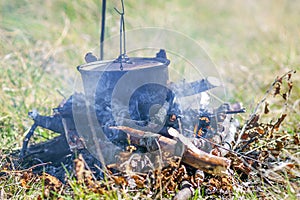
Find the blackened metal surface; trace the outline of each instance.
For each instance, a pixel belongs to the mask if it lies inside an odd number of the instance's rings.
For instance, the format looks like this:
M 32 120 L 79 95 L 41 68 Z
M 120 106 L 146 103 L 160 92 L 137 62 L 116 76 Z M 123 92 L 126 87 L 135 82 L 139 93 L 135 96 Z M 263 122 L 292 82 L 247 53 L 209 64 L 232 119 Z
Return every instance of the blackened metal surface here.
M 159 58 L 130 58 L 125 62 L 120 63 L 119 61 L 99 62 L 89 63 L 78 67 L 79 72 L 81 73 L 85 91 L 85 95 L 94 102 L 91 102 L 97 109 L 96 113 L 99 114 L 98 119 L 102 125 L 104 124 L 112 118 L 111 114 L 108 110 L 112 108 L 112 97 L 114 90 L 119 92 L 113 100 L 116 104 L 127 108 L 131 118 L 135 120 L 149 120 L 149 111 L 152 106 L 156 104 L 163 105 L 166 100 L 168 89 L 167 90 L 168 72 L 167 68 L 170 61 L 160 56 Z M 128 93 L 132 93 L 128 104 L 126 97 L 125 97 Z M 123 70 L 120 70 L 120 66 L 122 63 Z M 123 79 L 125 81 L 120 84 L 120 83 Z M 146 82 L 142 82 L 145 78 Z

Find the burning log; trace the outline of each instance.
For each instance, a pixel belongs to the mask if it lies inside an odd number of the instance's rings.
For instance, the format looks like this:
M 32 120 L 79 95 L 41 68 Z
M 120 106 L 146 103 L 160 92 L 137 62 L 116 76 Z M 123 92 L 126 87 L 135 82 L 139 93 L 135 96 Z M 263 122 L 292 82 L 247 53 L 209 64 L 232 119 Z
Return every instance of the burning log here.
M 69 146 L 66 139 L 64 135 L 60 135 L 48 141 L 34 145 L 31 145 L 28 149 L 26 148 L 23 153 L 22 151 L 21 153 L 22 155 L 20 156 L 22 160 L 29 160 L 27 161 L 34 160 L 39 160 L 43 162 L 55 162 L 59 163 L 63 160 L 65 156 L 72 153 L 69 148 Z M 26 155 L 25 153 L 26 150 Z
M 182 162 L 183 162 L 191 166 L 204 171 L 211 174 L 219 174 L 217 175 L 225 174 L 226 169 L 230 167 L 230 160 L 225 158 L 212 155 L 205 152 L 199 149 L 193 145 L 190 139 L 180 134 L 174 129 L 170 127 L 169 131 L 171 135 L 178 139 L 178 140 L 183 147 Z M 137 145 L 143 146 L 150 150 L 154 148 L 146 146 L 148 144 L 155 145 L 155 141 L 159 146 L 159 147 L 163 152 L 165 151 L 170 153 L 174 156 L 176 149 L 178 149 L 177 141 L 154 133 L 148 132 L 143 131 L 124 126 L 118 126 L 114 127 L 111 127 L 111 129 L 115 129 L 123 131 L 129 135 L 131 142 Z M 149 142 L 145 142 L 145 138 Z

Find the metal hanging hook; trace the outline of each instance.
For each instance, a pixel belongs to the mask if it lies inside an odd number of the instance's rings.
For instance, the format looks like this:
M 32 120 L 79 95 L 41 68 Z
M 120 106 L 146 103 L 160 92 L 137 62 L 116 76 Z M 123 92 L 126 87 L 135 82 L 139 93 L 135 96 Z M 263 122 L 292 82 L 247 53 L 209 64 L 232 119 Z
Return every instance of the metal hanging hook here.
M 120 69 L 123 70 L 123 67 L 122 62 L 124 62 L 128 61 L 128 56 L 126 54 L 126 40 L 125 25 L 124 14 L 125 16 L 124 4 L 123 0 L 121 0 L 122 6 L 122 11 L 120 11 L 116 8 L 114 8 L 116 12 L 120 15 L 120 54 L 117 60 L 120 62 Z

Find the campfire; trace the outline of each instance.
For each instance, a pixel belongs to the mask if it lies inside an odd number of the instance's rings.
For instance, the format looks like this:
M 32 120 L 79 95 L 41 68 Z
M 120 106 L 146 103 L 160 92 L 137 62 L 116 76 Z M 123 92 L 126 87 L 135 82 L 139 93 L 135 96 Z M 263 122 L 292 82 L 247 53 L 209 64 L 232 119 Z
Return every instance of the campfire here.
M 79 93 L 74 94 L 58 107 L 53 109 L 55 115 L 49 116 L 43 116 L 31 111 L 29 115 L 35 122 L 26 137 L 19 157 L 24 158 L 35 156 L 44 161 L 55 161 L 51 158 L 57 159 L 57 152 L 47 150 L 36 155 L 35 150 L 27 149 L 28 141 L 38 126 L 51 130 L 60 134 L 65 144 L 59 143 L 62 156 L 81 149 L 87 149 L 94 157 L 105 165 L 112 165 L 117 163 L 117 157 L 132 146 L 136 152 L 143 154 L 157 152 L 159 149 L 173 157 L 183 157 L 183 161 L 192 166 L 217 173 L 215 169 L 226 168 L 231 164 L 228 160 L 209 154 L 215 145 L 225 146 L 219 153 L 224 156 L 230 149 L 230 144 L 234 137 L 236 124 L 233 118 L 233 114 L 245 112 L 239 104 L 232 105 L 225 103 L 214 109 L 207 108 L 182 110 L 180 105 L 174 99 L 205 92 L 221 85 L 217 78 L 211 77 L 192 82 L 170 83 L 168 79 L 168 67 L 169 61 L 164 50 L 160 50 L 154 58 L 129 58 L 125 60 L 105 61 L 97 61 L 78 66 L 84 84 L 85 94 Z M 229 130 L 231 126 L 234 130 Z
M 34 165 L 33 161 L 57 163 L 69 160 L 70 155 L 80 153 L 84 155 L 81 159 L 90 160 L 96 166 L 91 166 L 94 170 L 95 176 L 104 178 L 101 170 L 95 168 L 110 169 L 121 171 L 130 171 L 136 173 L 141 172 L 145 173 L 170 166 L 170 162 L 181 162 L 190 167 L 215 175 L 225 174 L 230 165 L 230 160 L 224 157 L 231 149 L 231 144 L 234 139 L 237 125 L 232 115 L 245 111 L 239 104 L 232 105 L 225 103 L 216 108 L 202 105 L 201 109 L 181 110 L 181 105 L 177 103 L 176 98 L 182 98 L 200 93 L 209 94 L 206 92 L 222 85 L 217 78 L 209 77 L 193 82 L 187 82 L 171 83 L 168 79 L 168 66 L 170 62 L 167 58 L 165 50 L 161 50 L 152 58 L 135 58 L 117 59 L 113 61 L 94 61 L 77 67 L 82 76 L 85 93 L 75 93 L 56 108 L 53 109 L 54 114 L 50 116 L 43 116 L 36 112 L 30 112 L 29 116 L 33 119 L 34 123 L 24 140 L 23 147 L 20 154 L 20 158 L 29 164 Z M 61 135 L 41 144 L 32 145 L 28 147 L 29 140 L 37 127 L 46 128 Z M 48 173 L 57 176 L 53 167 Z M 86 165 L 92 165 L 88 161 Z M 63 181 L 63 177 L 58 176 Z
M 238 187 L 240 181 L 246 180 L 263 169 L 263 173 L 268 174 L 268 181 L 284 183 L 284 179 L 270 168 L 271 163 L 275 162 L 280 152 L 290 141 L 296 144 L 297 138 L 281 140 L 275 138 L 282 138 L 277 132 L 286 115 L 280 116 L 276 122 L 267 124 L 259 123 L 259 116 L 255 110 L 241 130 L 234 114 L 246 112 L 239 103 L 232 104 L 224 103 L 215 108 L 210 108 L 206 102 L 200 109 L 192 109 L 182 110 L 176 99 L 200 93 L 208 100 L 209 91 L 221 85 L 217 78 L 209 77 L 193 82 L 171 83 L 168 79 L 168 67 L 169 61 L 164 50 L 160 50 L 154 58 L 129 58 L 124 61 L 117 60 L 111 61 L 96 61 L 78 66 L 85 88 L 85 93 L 75 93 L 53 110 L 54 114 L 50 116 L 43 116 L 36 112 L 30 112 L 29 116 L 33 119 L 34 123 L 24 140 L 20 155 L 21 166 L 32 169 L 37 173 L 46 172 L 50 190 L 56 190 L 67 179 L 66 172 L 71 172 L 80 183 L 84 183 L 95 192 L 105 194 L 107 189 L 113 185 L 116 189 L 120 187 L 139 188 L 148 188 L 145 195 L 151 197 L 159 194 L 151 192 L 151 188 L 158 192 L 162 184 L 166 184 L 166 193 L 175 195 L 175 191 L 180 189 L 175 198 L 179 199 L 191 197 L 196 189 L 204 186 L 206 194 L 230 195 L 234 187 Z M 291 77 L 294 71 L 290 71 L 274 81 L 267 94 L 275 90 L 274 95 L 286 94 L 282 96 L 286 99 L 290 94 L 292 87 Z M 38 126 L 59 133 L 59 136 L 45 142 L 28 146 L 31 137 Z M 260 148 L 255 141 L 259 138 L 263 140 L 275 139 L 275 147 L 269 148 L 269 152 L 255 150 Z M 293 171 L 294 165 L 290 163 L 281 164 L 281 169 Z M 101 180 L 108 176 L 110 180 L 109 185 L 102 184 Z M 147 75 L 147 80 L 140 83 L 138 78 Z M 240 180 L 233 179 L 234 172 L 239 174 Z M 284 79 L 288 88 L 281 89 Z M 265 97 L 258 105 L 256 109 L 267 99 Z M 270 110 L 265 106 L 265 112 Z

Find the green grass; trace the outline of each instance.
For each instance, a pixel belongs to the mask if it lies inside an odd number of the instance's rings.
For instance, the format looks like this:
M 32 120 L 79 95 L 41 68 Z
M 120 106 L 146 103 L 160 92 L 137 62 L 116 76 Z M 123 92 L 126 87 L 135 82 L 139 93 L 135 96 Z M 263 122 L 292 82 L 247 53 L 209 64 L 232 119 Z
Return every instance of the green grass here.
M 74 81 L 80 77 L 75 67 L 84 62 L 83 58 L 86 52 L 92 51 L 99 56 L 99 30 L 101 14 L 101 1 L 77 1 L 56 0 L 50 1 L 0 0 L 0 144 L 2 157 L 7 151 L 21 148 L 23 138 L 33 122 L 27 117 L 27 113 L 33 109 L 37 109 L 42 114 L 47 115 L 51 114 L 51 109 L 59 104 L 63 98 L 57 90 L 67 97 L 73 93 Z M 177 0 L 167 1 L 125 0 L 125 17 L 127 30 L 146 27 L 161 27 L 181 32 L 189 36 L 199 43 L 207 52 L 224 80 L 228 91 L 228 100 L 243 102 L 248 112 L 240 118 L 245 120 L 256 104 L 262 97 L 274 78 L 292 69 L 299 71 L 300 67 L 300 42 L 299 38 L 300 26 L 299 16 L 300 4 L 291 0 L 254 2 L 250 1 L 187 1 Z M 300 99 L 300 76 L 298 72 L 294 77 L 294 86 L 289 103 L 289 112 L 283 128 L 291 134 L 299 133 L 300 106 L 294 102 Z M 11 175 L 7 182 L 0 181 L 0 192 L 4 191 L 13 199 L 22 199 L 37 198 L 42 189 L 25 191 L 19 186 L 17 177 Z M 119 28 L 119 16 L 114 12 L 113 7 L 120 8 L 120 1 L 114 0 L 107 2 L 106 38 L 117 35 Z M 81 195 L 81 187 L 74 185 L 71 192 L 80 199 Z M 51 137 L 51 132 L 40 129 L 36 132 L 47 137 Z M 288 190 L 289 197 L 296 199 L 295 194 Z M 32 183 L 35 188 L 39 188 L 42 183 Z M 111 47 L 105 46 L 105 50 L 108 54 Z M 277 116 L 266 116 L 268 120 L 272 118 Z M 183 71 L 182 65 L 178 70 Z M 255 197 L 250 195 L 247 199 Z

